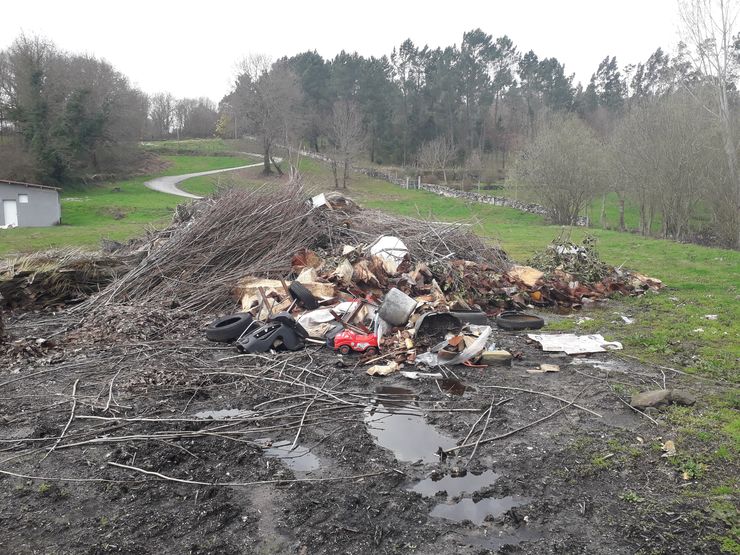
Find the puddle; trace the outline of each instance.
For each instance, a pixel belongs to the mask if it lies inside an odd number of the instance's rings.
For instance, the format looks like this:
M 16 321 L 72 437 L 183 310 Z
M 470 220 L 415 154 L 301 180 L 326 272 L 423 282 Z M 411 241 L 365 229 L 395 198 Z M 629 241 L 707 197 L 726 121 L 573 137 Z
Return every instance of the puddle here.
M 453 395 L 459 396 L 463 395 L 467 388 L 463 383 L 458 380 L 450 378 L 446 378 L 438 381 L 442 390 Z
M 424 496 L 431 497 L 440 491 L 446 491 L 448 497 L 456 497 L 465 493 L 471 494 L 480 489 L 491 485 L 498 479 L 500 475 L 490 470 L 487 470 L 478 475 L 469 472 L 464 476 L 455 477 L 448 475 L 436 480 L 432 477 L 421 481 L 413 486 L 410 490 L 419 493 Z
M 265 456 L 272 458 L 278 458 L 292 470 L 305 472 L 315 470 L 320 467 L 320 459 L 306 448 L 299 445 L 295 447 L 291 452 L 290 448 L 292 441 L 279 441 L 264 449 Z
M 413 462 L 419 460 L 429 463 L 438 461 L 437 451 L 439 447 L 446 449 L 456 445 L 455 440 L 439 432 L 431 425 L 426 422 L 422 411 L 410 403 L 414 401 L 415 395 L 410 389 L 384 386 L 378 388 L 376 402 L 366 409 L 364 418 L 369 432 L 379 446 L 391 450 L 399 461 Z
M 486 529 L 483 533 L 477 534 L 465 534 L 465 540 L 468 544 L 492 550 L 508 545 L 516 546 L 524 542 L 533 541 L 543 538 L 542 534 L 539 530 L 526 526 L 522 526 L 510 533 L 500 530 Z
M 480 500 L 476 503 L 472 498 L 465 498 L 456 503 L 452 504 L 441 503 L 434 507 L 429 516 L 460 522 L 465 520 L 469 520 L 480 526 L 485 520 L 487 516 L 497 517 L 502 515 L 510 509 L 529 502 L 529 498 L 517 496 L 509 496 L 502 498 L 485 498 Z
M 202 411 L 194 414 L 193 417 L 201 419 L 210 419 L 219 420 L 240 417 L 247 417 L 255 414 L 254 411 L 237 409 L 225 409 L 223 410 L 216 410 Z

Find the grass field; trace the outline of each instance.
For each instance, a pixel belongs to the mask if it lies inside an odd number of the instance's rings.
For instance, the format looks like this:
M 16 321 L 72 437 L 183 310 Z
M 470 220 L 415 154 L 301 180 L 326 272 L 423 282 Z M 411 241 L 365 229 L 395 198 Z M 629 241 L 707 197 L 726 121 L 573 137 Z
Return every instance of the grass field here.
M 142 183 L 155 176 L 142 176 L 127 180 L 86 187 L 69 187 L 61 194 L 62 216 L 62 225 L 45 228 L 19 228 L 0 231 L 0 255 L 16 252 L 26 252 L 64 246 L 78 246 L 95 249 L 103 238 L 122 241 L 140 234 L 149 225 L 164 225 L 180 199 L 170 195 L 149 190 Z M 156 175 L 174 175 L 232 167 L 251 163 L 247 158 L 206 156 L 162 156 L 171 165 Z

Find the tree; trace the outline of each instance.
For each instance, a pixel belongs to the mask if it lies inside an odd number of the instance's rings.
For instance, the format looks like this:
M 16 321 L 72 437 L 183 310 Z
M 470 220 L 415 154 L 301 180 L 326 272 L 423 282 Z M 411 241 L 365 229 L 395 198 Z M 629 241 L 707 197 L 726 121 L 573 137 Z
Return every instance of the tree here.
M 341 187 L 346 189 L 352 164 L 360 152 L 364 142 L 364 134 L 360 110 L 356 104 L 348 100 L 340 100 L 335 103 L 332 112 L 329 133 L 331 148 L 330 152 L 331 166 L 336 188 L 340 188 L 340 170 L 341 172 Z
M 150 102 L 150 117 L 152 124 L 152 133 L 155 138 L 162 139 L 169 137 L 175 125 L 175 100 L 172 94 L 168 92 L 161 92 L 152 96 Z
M 141 138 L 146 118 L 147 103 L 143 93 L 131 87 L 126 78 L 107 63 L 90 56 L 69 54 L 58 50 L 52 43 L 38 38 L 21 35 L 8 49 L 0 54 L 0 130 L 11 137 L 4 144 L 19 147 L 33 159 L 32 170 L 24 169 L 22 179 L 62 183 L 71 179 L 83 179 L 114 171 L 134 156 L 130 142 Z M 17 174 L 18 164 L 8 169 L 3 163 L 5 172 Z
M 689 224 L 704 193 L 715 178 L 714 158 L 716 127 L 706 113 L 698 110 L 686 92 L 653 99 L 634 108 L 617 129 L 611 146 L 612 174 L 625 184 L 627 193 L 636 201 L 640 210 L 640 231 L 646 235 L 650 233 L 655 214 L 660 213 L 662 217 L 661 236 L 682 240 L 688 237 L 690 229 Z
M 537 136 L 525 146 L 513 170 L 513 178 L 532 187 L 543 201 L 553 223 L 564 225 L 574 225 L 581 211 L 601 188 L 604 178 L 602 148 L 594 133 L 584 122 L 574 115 L 554 115 L 545 123 Z
M 284 61 L 273 65 L 267 57 L 262 55 L 252 55 L 241 61 L 241 69 L 234 91 L 221 102 L 233 104 L 245 119 L 249 130 L 259 138 L 262 144 L 263 158 L 263 174 L 268 175 L 272 173 L 271 163 L 280 174 L 284 173 L 273 158 L 274 147 L 281 143 L 292 149 L 300 134 L 301 118 L 300 106 L 302 101 L 302 95 L 297 78 Z
M 455 154 L 455 146 L 444 137 L 439 138 L 423 143 L 419 151 L 418 162 L 422 169 L 433 172 L 442 171 L 445 185 L 448 183 L 446 170 L 449 168 L 449 165 Z
M 726 198 L 734 208 L 722 217 L 728 217 L 730 221 L 724 222 L 734 235 L 731 240 L 732 245 L 740 248 L 740 176 L 737 159 L 737 143 L 734 130 L 734 115 L 730 93 L 734 90 L 739 60 L 736 47 L 736 24 L 739 7 L 735 0 L 686 0 L 679 3 L 684 32 L 689 48 L 686 52 L 695 68 L 702 74 L 705 83 L 713 90 L 712 103 L 698 98 L 701 106 L 719 122 L 727 170 L 726 186 L 727 190 Z M 685 86 L 686 90 L 690 92 L 692 88 Z

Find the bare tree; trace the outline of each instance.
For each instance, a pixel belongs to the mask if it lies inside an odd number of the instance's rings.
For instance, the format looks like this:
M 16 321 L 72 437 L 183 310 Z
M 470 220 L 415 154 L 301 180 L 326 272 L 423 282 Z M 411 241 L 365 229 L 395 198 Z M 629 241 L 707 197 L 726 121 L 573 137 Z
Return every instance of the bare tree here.
M 153 134 L 155 138 L 165 138 L 169 136 L 174 126 L 175 121 L 174 117 L 175 111 L 175 100 L 172 94 L 167 91 L 162 93 L 158 93 L 152 96 L 150 102 L 150 118 L 152 122 Z
M 418 156 L 419 165 L 425 170 L 433 172 L 442 171 L 445 184 L 448 183 L 446 171 L 455 154 L 454 144 L 444 137 L 440 137 L 422 144 Z
M 358 107 L 353 101 L 342 100 L 335 103 L 333 108 L 329 131 L 331 147 L 330 155 L 333 174 L 336 188 L 340 188 L 340 171 L 341 173 L 341 187 L 346 189 L 352 164 L 356 159 L 360 152 L 364 143 L 364 132 L 361 113 Z
M 231 96 L 235 97 L 233 103 L 245 118 L 250 131 L 260 138 L 263 150 L 264 174 L 272 174 L 271 165 L 282 175 L 282 170 L 274 159 L 273 150 L 280 142 L 284 142 L 286 146 L 294 144 L 299 134 L 300 122 L 299 111 L 302 95 L 296 76 L 284 63 L 272 64 L 269 58 L 263 55 L 250 55 L 241 62 L 241 73 L 238 77 L 235 90 Z M 232 103 L 231 97 L 226 97 L 226 102 Z
M 714 92 L 713 102 L 708 103 L 698 99 L 705 110 L 718 120 L 722 136 L 727 168 L 727 184 L 729 191 L 728 200 L 735 207 L 726 216 L 732 219 L 728 222 L 717 222 L 731 227 L 734 235 L 734 247 L 740 247 L 740 179 L 737 158 L 737 144 L 734 131 L 734 119 L 729 93 L 734 88 L 738 62 L 735 43 L 736 23 L 740 7 L 736 0 L 680 0 L 679 5 L 685 39 L 690 47 L 687 51 L 694 65 L 701 73 Z M 685 89 L 691 93 L 690 86 Z
M 716 144 L 716 124 L 707 113 L 696 109 L 695 103 L 686 92 L 654 99 L 634 108 L 618 128 L 611 146 L 612 173 L 624 183 L 626 190 L 639 206 L 641 220 L 640 231 L 646 235 L 650 233 L 654 215 L 659 212 L 662 217 L 662 236 L 681 240 L 686 238 L 690 230 L 690 222 L 707 188 L 711 187 L 717 176 L 713 168 L 716 160 L 711 151 L 721 150 L 720 144 Z
M 574 225 L 580 213 L 587 204 L 602 188 L 604 178 L 603 157 L 603 150 L 593 131 L 580 119 L 572 115 L 562 116 L 558 115 L 551 118 L 543 127 L 533 141 L 526 145 L 513 170 L 513 178 L 533 187 L 547 208 L 551 219 L 555 224 Z

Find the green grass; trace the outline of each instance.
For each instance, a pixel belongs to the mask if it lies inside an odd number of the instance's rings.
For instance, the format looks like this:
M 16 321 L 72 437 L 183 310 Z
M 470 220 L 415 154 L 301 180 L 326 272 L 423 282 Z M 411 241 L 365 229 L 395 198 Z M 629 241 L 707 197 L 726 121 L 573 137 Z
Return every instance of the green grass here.
M 103 238 L 124 241 L 142 233 L 148 225 L 164 225 L 169 219 L 174 208 L 182 199 L 147 189 L 143 184 L 155 175 L 138 177 L 127 180 L 85 187 L 69 187 L 61 194 L 62 216 L 62 225 L 43 228 L 19 228 L 0 231 L 0 255 L 18 252 L 28 252 L 55 247 L 76 246 L 95 249 Z M 163 156 L 171 165 L 156 175 L 174 175 L 232 167 L 249 163 L 245 158 L 206 156 Z

